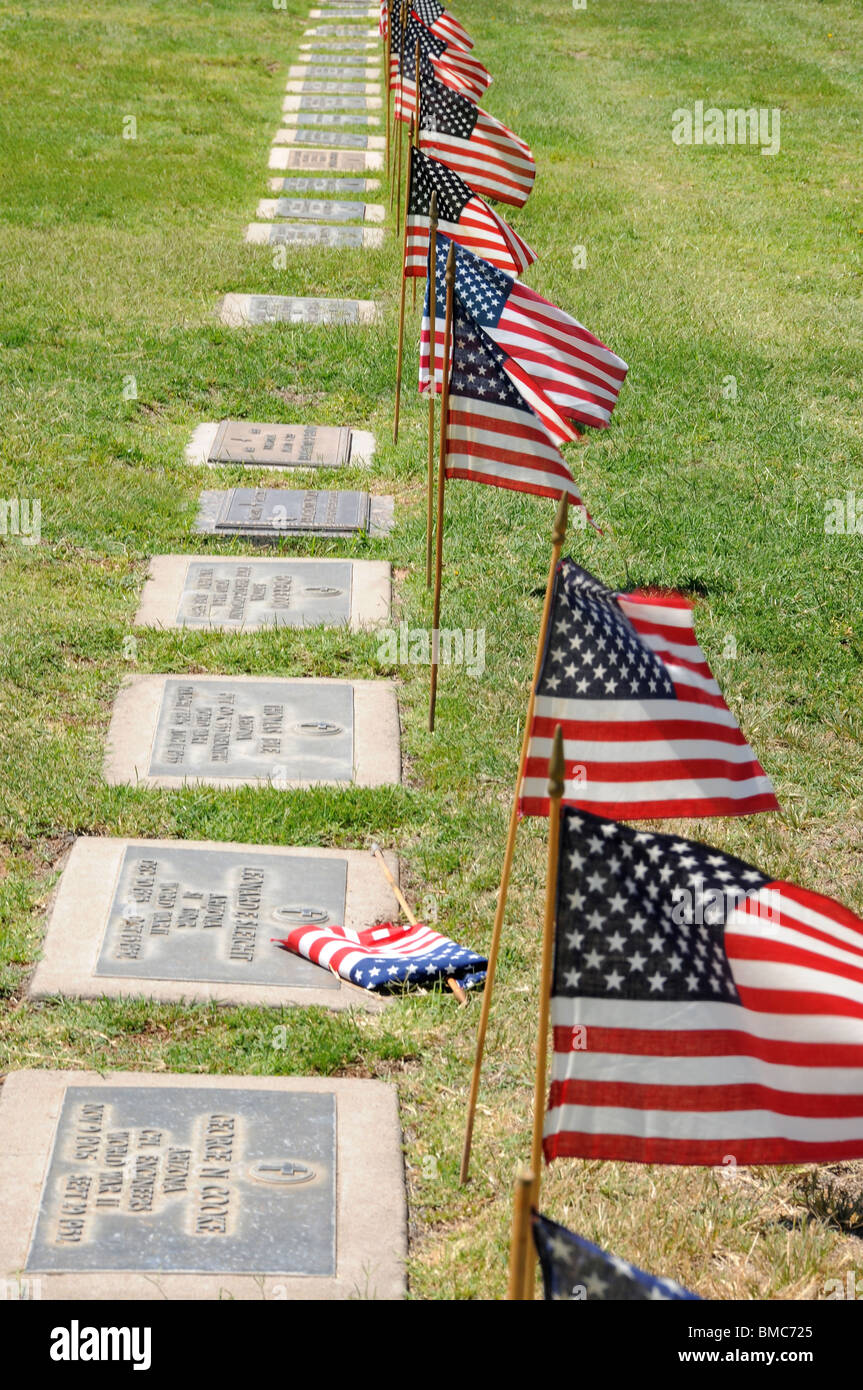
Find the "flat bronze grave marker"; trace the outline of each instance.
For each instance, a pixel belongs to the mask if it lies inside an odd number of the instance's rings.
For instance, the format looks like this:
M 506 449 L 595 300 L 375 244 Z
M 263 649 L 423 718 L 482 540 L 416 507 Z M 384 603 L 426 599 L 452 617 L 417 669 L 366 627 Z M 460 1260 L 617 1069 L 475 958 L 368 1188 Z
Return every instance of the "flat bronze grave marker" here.
M 375 450 L 375 439 L 369 432 L 328 426 L 253 422 L 229 420 L 198 425 L 186 450 L 187 462 L 212 466 L 235 463 L 251 468 L 339 468 L 347 465 L 365 467 L 369 466 Z
M 343 113 L 337 114 L 326 112 L 310 112 L 296 111 L 291 113 L 291 119 L 294 126 L 298 128 L 305 127 L 325 128 L 339 130 L 360 126 L 372 127 L 381 125 L 379 117 L 361 114 Z
M 358 174 L 383 170 L 384 156 L 375 151 L 358 151 L 339 149 L 328 149 L 324 150 L 281 147 L 272 147 L 269 154 L 269 168 L 274 171 L 282 170 L 342 172 Z
M 85 836 L 76 840 L 65 864 L 51 908 L 42 954 L 28 990 L 30 997 L 146 997 L 164 1002 L 217 1001 L 226 1005 L 360 1007 L 375 1012 L 385 1006 L 380 996 L 347 983 L 331 971 L 272 944 L 298 926 L 345 926 L 359 932 L 398 912 L 392 891 L 370 855 L 357 851 Z M 398 860 L 388 855 L 392 872 L 398 881 Z
M 333 37 L 348 38 L 358 42 L 364 39 L 370 41 L 380 38 L 377 30 L 372 28 L 358 27 L 356 25 L 344 26 L 325 25 L 304 30 L 304 36 L 309 37 Z
M 369 493 L 256 488 L 226 491 L 206 491 L 202 493 L 195 528 L 196 533 L 226 538 L 237 537 L 272 544 L 282 538 L 299 536 L 346 537 L 361 534 L 377 537 L 389 534 L 394 522 L 394 499 L 390 496 L 373 497 Z M 377 616 L 383 621 L 389 614 L 384 612 Z
M 219 317 L 226 325 L 237 327 L 245 325 L 258 326 L 275 323 L 316 326 L 355 325 L 375 322 L 378 316 L 377 305 L 371 301 L 266 295 L 227 294 L 218 306 Z
M 394 1088 L 379 1082 L 341 1079 L 40 1071 L 11 1073 L 0 1094 L 0 1275 L 8 1288 L 23 1274 L 45 1297 L 77 1300 L 222 1299 L 336 1300 L 356 1297 L 390 1299 L 403 1296 L 406 1240 L 401 1141 Z
M 380 84 L 358 81 L 299 80 L 291 79 L 286 82 L 286 92 L 290 94 L 305 95 L 336 95 L 373 97 L 382 95 Z
M 380 82 L 381 76 L 381 67 L 355 67 L 332 61 L 319 63 L 306 62 L 290 66 L 288 74 L 289 79 L 340 81 L 344 79 L 350 81 Z
M 276 627 L 349 626 L 354 632 L 372 627 L 389 618 L 391 577 L 388 562 L 332 559 L 233 557 L 203 557 L 191 555 L 163 555 L 152 558 L 134 625 L 226 631 L 248 631 Z M 223 499 L 213 519 L 213 533 L 230 540 L 242 535 L 249 526 L 269 522 L 271 534 L 286 533 L 289 520 L 295 520 L 295 534 L 349 534 L 368 518 L 368 495 L 357 493 L 308 494 L 316 502 L 329 498 L 337 500 L 329 531 L 324 530 L 329 519 L 327 505 L 313 506 L 307 524 L 302 505 L 306 493 L 277 490 L 236 489 L 215 496 Z M 269 511 L 263 503 L 270 495 L 278 501 Z
M 357 201 L 333 201 L 317 199 L 284 197 L 277 199 L 260 200 L 255 215 L 260 218 L 285 218 L 294 220 L 322 222 L 344 222 L 361 221 L 379 223 L 385 219 L 385 209 L 383 205 L 368 204 Z
M 275 146 L 288 145 L 300 145 L 331 146 L 340 148 L 362 150 L 381 150 L 385 148 L 385 137 L 344 131 L 319 130 L 296 128 L 280 128 L 273 141 Z
M 292 197 L 301 194 L 357 194 L 361 195 L 379 188 L 380 180 L 345 177 L 318 177 L 289 176 L 285 178 L 274 178 L 267 181 L 271 191 L 286 194 Z
M 340 226 L 294 223 L 251 223 L 246 230 L 245 239 L 248 244 L 259 245 L 283 245 L 316 246 L 339 249 L 366 249 L 377 248 L 383 245 L 385 234 L 383 229 L 358 226 Z
M 383 105 L 381 97 L 369 97 L 364 95 L 288 94 L 283 97 L 282 108 L 283 112 L 351 112 L 380 111 Z
M 104 776 L 111 785 L 131 784 L 175 788 L 199 784 L 231 788 L 241 785 L 267 786 L 285 791 L 319 785 L 380 786 L 400 782 L 401 770 L 399 724 L 395 687 L 389 682 L 195 675 L 186 676 L 132 675 L 123 682 L 113 706 L 104 764 Z

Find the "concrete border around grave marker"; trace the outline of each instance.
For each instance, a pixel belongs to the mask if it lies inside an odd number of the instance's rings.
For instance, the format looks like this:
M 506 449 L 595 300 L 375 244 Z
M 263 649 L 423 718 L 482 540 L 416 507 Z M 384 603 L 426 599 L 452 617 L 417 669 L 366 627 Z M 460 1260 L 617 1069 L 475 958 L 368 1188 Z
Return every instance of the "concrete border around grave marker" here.
M 324 781 L 286 780 L 278 785 L 280 791 L 306 790 L 322 786 L 372 788 L 401 783 L 401 736 L 397 689 L 391 681 L 345 680 L 330 678 L 288 678 L 271 675 L 247 675 L 162 673 L 136 674 L 125 677 L 114 699 L 104 752 L 103 777 L 109 785 L 145 786 L 179 790 L 203 786 L 232 790 L 242 786 L 273 787 L 271 777 L 203 778 L 192 776 L 151 775 L 145 770 L 150 766 L 166 682 L 185 680 L 189 685 L 223 687 L 227 684 L 277 684 L 281 686 L 325 686 L 350 687 L 353 693 L 353 778 L 349 781 Z
M 228 460 L 213 460 L 209 456 L 222 422 L 205 422 L 197 426 L 185 450 L 186 462 L 193 465 L 223 468 L 240 467 L 292 475 L 306 471 L 318 472 L 316 465 L 305 465 L 290 466 L 257 462 L 239 463 Z M 365 469 L 370 468 L 376 449 L 375 437 L 370 431 L 350 429 L 351 442 L 349 459 L 343 468 L 357 467 Z M 328 468 L 327 472 L 335 471 Z
M 402 1142 L 396 1090 L 391 1084 L 371 1079 L 117 1072 L 21 1070 L 10 1072 L 0 1093 L 0 1275 L 8 1285 L 19 1279 L 26 1264 L 65 1095 L 68 1087 L 192 1089 L 200 1095 L 208 1090 L 330 1094 L 336 1097 L 336 1278 L 274 1274 L 157 1274 L 129 1271 L 42 1274 L 29 1269 L 25 1278 L 39 1279 L 41 1292 L 51 1300 L 131 1300 L 262 1299 L 298 1301 L 364 1298 L 391 1300 L 404 1297 L 407 1238 Z
M 162 1002 L 213 1002 L 233 1006 L 319 1006 L 338 1011 L 355 1007 L 378 1014 L 389 1003 L 386 997 L 339 979 L 339 989 L 181 980 L 154 977 L 97 975 L 96 971 L 118 876 L 127 847 L 153 851 L 176 848 L 345 861 L 347 874 L 344 927 L 361 931 L 383 920 L 395 920 L 399 911 L 395 896 L 368 852 L 313 847 L 258 845 L 222 842 L 80 836 L 76 839 L 64 863 L 62 873 L 48 908 L 41 956 L 26 990 L 29 998 L 147 998 Z M 387 851 L 384 856 L 394 877 L 399 881 L 399 860 Z
M 369 42 L 379 38 L 378 30 L 354 24 L 342 26 L 344 33 L 329 26 L 306 29 L 302 32 L 304 37 L 326 38 L 328 36 L 336 38 L 347 38 L 360 40 L 364 37 Z
M 182 630 L 186 627 L 177 623 L 177 616 L 190 564 L 234 563 L 251 568 L 271 567 L 280 561 L 272 557 L 220 556 L 193 554 L 164 554 L 152 557 L 133 626 L 177 630 Z M 324 569 L 347 564 L 351 565 L 351 588 L 349 630 L 355 632 L 372 629 L 389 620 L 391 611 L 391 568 L 389 562 L 350 559 L 292 556 L 283 558 L 286 567 L 298 561 L 311 562 Z M 272 630 L 275 625 L 248 627 L 225 626 L 218 623 L 209 623 L 204 627 L 193 630 L 208 631 L 244 632 Z M 290 628 L 285 625 L 278 630 L 292 631 L 310 631 L 309 627 Z
M 251 300 L 261 298 L 292 303 L 296 301 L 303 302 L 303 296 L 252 295 L 232 292 L 222 297 L 216 311 L 221 322 L 227 326 L 257 328 L 265 326 L 254 322 L 248 317 Z M 356 306 L 357 317 L 354 323 L 337 317 L 329 321 L 319 319 L 315 322 L 283 319 L 268 320 L 266 326 L 277 324 L 310 330 L 335 327 L 351 327 L 380 322 L 380 308 L 374 301 L 360 300 L 336 300 L 335 303 L 343 303 Z M 314 302 L 328 304 L 327 300 L 318 297 Z

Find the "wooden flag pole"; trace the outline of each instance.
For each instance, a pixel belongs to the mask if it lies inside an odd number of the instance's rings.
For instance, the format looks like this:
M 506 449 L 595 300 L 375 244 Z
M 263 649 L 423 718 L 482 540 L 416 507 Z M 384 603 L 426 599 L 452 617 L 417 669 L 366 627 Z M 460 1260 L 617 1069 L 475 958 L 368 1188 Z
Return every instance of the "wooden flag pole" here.
M 545 904 L 542 953 L 540 973 L 540 1003 L 537 1041 L 531 1165 L 533 1176 L 531 1206 L 538 1209 L 543 1153 L 543 1136 L 546 1102 L 546 1081 L 556 916 L 561 807 L 565 781 L 565 762 L 562 727 L 557 725 L 549 764 L 548 793 L 550 803 Z M 536 1259 L 526 1246 L 523 1283 L 525 1300 L 534 1300 Z
M 412 144 L 415 148 L 419 148 L 420 93 L 420 41 L 417 37 L 415 52 L 415 106 Z M 412 277 L 412 306 L 415 311 L 416 305 L 417 277 Z M 408 203 L 406 198 L 405 213 L 406 220 L 408 215 Z
M 376 842 L 371 845 L 371 852 L 393 890 L 395 896 L 404 914 L 411 925 L 415 926 L 419 924 L 414 914 L 389 868 L 380 847 Z M 448 986 L 462 1004 L 466 1003 L 467 996 L 465 991 L 458 981 L 451 977 L 447 977 Z
M 391 93 L 392 89 L 391 72 L 391 14 L 388 8 L 387 14 L 386 31 L 384 38 L 385 85 L 386 99 L 386 166 L 389 177 L 391 152 Z
M 428 283 L 429 301 L 429 345 L 430 359 L 427 483 L 426 587 L 431 589 L 432 575 L 434 519 L 435 394 L 436 319 L 437 315 L 436 293 L 437 243 L 438 214 L 437 209 L 437 192 L 433 191 L 430 198 Z
M 508 1301 L 524 1299 L 524 1273 L 527 1262 L 527 1253 L 530 1237 L 531 1201 L 534 1179 L 533 1173 L 529 1170 L 522 1170 L 516 1180 L 509 1262 L 509 1278 L 507 1296 Z
M 399 181 L 401 166 L 400 160 L 401 154 L 401 145 L 402 123 L 396 107 L 401 108 L 403 104 L 403 75 L 406 20 L 406 0 L 402 0 L 400 8 L 399 61 L 398 80 L 398 97 L 394 103 L 393 115 L 395 142 L 398 148 L 399 167 Z M 396 156 L 394 148 L 392 154 L 392 166 L 389 171 L 391 184 L 390 199 L 390 209 L 392 210 L 394 201 L 396 185 L 395 175 L 396 165 Z
M 401 224 L 401 190 L 402 168 L 402 129 L 403 121 L 399 120 L 398 125 L 396 193 L 397 200 L 396 211 L 396 226 L 400 228 Z M 401 106 L 403 107 L 404 97 L 404 70 L 407 12 L 406 0 L 402 0 L 401 13 L 400 64 L 400 86 L 399 93 Z
M 460 1172 L 460 1181 L 463 1185 L 468 1179 L 473 1133 L 490 1010 L 518 826 L 518 801 L 526 763 L 535 706 L 535 692 L 540 675 L 550 619 L 555 578 L 567 527 L 568 499 L 564 493 L 559 504 L 552 533 L 552 548 L 534 667 L 515 789 L 509 824 L 500 885 L 489 951 L 487 971 L 477 1038 Z
M 432 654 L 429 712 L 429 731 L 434 732 L 437 687 L 440 651 L 440 638 L 439 627 L 442 573 L 445 473 L 447 450 L 447 422 L 450 387 L 450 365 L 455 272 L 455 243 L 451 243 L 446 266 L 446 293 L 445 326 L 443 344 L 443 382 L 439 433 L 440 443 L 439 447 L 435 554 L 436 558 L 433 612 Z
M 398 336 L 394 417 L 393 436 L 394 444 L 398 441 L 400 414 L 400 405 L 403 365 L 404 332 L 406 301 L 406 267 L 408 232 L 408 219 L 405 217 L 402 257 Z M 411 188 L 411 161 L 408 163 L 406 196 L 409 200 Z

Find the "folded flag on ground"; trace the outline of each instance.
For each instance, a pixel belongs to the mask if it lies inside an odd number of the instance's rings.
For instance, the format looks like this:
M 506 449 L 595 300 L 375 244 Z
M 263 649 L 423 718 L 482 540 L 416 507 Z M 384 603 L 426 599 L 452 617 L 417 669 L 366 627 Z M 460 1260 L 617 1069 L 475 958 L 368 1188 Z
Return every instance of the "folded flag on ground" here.
M 453 171 L 416 148 L 411 148 L 410 197 L 408 211 L 405 274 L 409 277 L 426 276 L 428 267 L 431 196 L 437 194 L 438 231 L 461 245 L 465 245 L 511 275 L 517 276 L 536 260 L 536 255 L 505 221 L 463 182 Z
M 535 163 L 529 146 L 504 125 L 464 96 L 435 80 L 428 81 L 421 75 L 419 144 L 421 149 L 450 167 L 478 194 L 519 207 L 524 205 L 533 187 L 535 175 Z
M 698 1296 L 670 1279 L 656 1277 L 613 1255 L 538 1213 L 534 1212 L 532 1218 L 533 1237 L 542 1270 L 545 1300 L 561 1301 L 636 1301 L 701 1300 Z
M 748 814 L 779 809 L 773 787 L 726 704 L 695 636 L 692 603 L 680 593 L 616 593 L 567 557 L 558 565 L 546 648 L 536 692 L 535 709 L 520 802 L 521 814 L 548 815 L 547 770 L 556 726 L 562 726 L 566 767 L 564 802 L 608 816 L 630 819 Z
M 568 314 L 466 248 L 456 247 L 456 289 L 462 302 L 484 330 L 540 386 L 562 415 L 586 425 L 607 427 L 628 369 L 627 364 Z M 420 390 L 429 384 L 429 323 L 423 321 L 420 360 Z M 441 380 L 444 304 L 437 302 L 437 383 Z
M 474 101 L 488 89 L 492 81 L 491 75 L 481 62 L 463 49 L 449 47 L 411 15 L 404 28 L 404 49 L 402 50 L 401 29 L 399 21 L 395 20 L 390 55 L 390 70 L 391 86 L 396 85 L 397 118 L 408 121 L 414 113 L 415 94 L 416 48 L 419 43 L 421 63 L 421 83 L 437 80 Z M 404 55 L 404 67 L 402 72 L 402 51 Z
M 467 49 L 473 48 L 473 41 L 460 23 L 436 0 L 412 0 L 411 8 L 414 15 L 438 37 L 449 46 Z
M 564 809 L 561 820 L 552 1011 L 554 1056 L 543 1144 L 547 1161 L 563 1156 L 668 1164 L 782 1164 L 848 1160 L 863 1157 L 863 921 L 836 901 L 770 875 L 728 853 L 677 836 L 645 832 L 578 810 Z
M 369 990 L 382 991 L 408 985 L 430 987 L 454 978 L 466 989 L 485 983 L 487 960 L 423 924 L 403 925 L 385 923 L 360 932 L 337 926 L 300 926 L 284 938 L 274 939 L 275 944 L 332 971 L 351 983 Z

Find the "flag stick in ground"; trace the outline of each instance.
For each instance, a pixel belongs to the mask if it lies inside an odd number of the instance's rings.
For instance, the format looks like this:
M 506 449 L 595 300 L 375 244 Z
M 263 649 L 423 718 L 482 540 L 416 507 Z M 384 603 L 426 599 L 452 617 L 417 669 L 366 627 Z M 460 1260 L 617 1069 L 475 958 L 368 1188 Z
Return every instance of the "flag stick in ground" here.
M 540 974 L 540 1002 L 537 1040 L 531 1166 L 533 1177 L 530 1206 L 538 1210 L 543 1151 L 543 1134 L 545 1117 L 548 1040 L 551 1000 L 557 895 L 561 800 L 564 792 L 565 766 L 562 727 L 557 725 L 549 767 L 548 793 L 549 801 L 549 830 L 543 938 Z M 535 1291 L 536 1255 L 526 1244 L 523 1283 L 525 1300 L 533 1300 Z
M 404 95 L 404 73 L 407 9 L 407 5 L 403 0 L 401 11 L 401 27 L 399 77 L 399 100 L 400 108 L 403 103 Z M 401 227 L 401 190 L 402 168 L 402 129 L 403 121 L 399 120 L 398 125 L 396 191 L 396 226 Z
M 552 549 L 523 739 L 510 819 L 491 941 L 477 1038 L 459 1180 L 463 1185 L 468 1179 L 473 1132 L 492 995 L 518 827 L 518 802 L 525 769 L 535 706 L 535 692 L 542 667 L 552 606 L 555 578 L 567 527 L 568 500 L 565 494 L 559 504 L 552 533 Z
M 431 589 L 432 579 L 434 508 L 434 462 L 435 440 L 435 391 L 433 382 L 429 394 L 427 485 L 426 587 Z M 437 192 L 433 190 L 430 200 L 429 235 L 429 262 L 430 272 L 428 277 L 429 289 L 430 359 L 434 364 L 436 349 L 435 335 L 436 313 L 436 273 L 432 268 L 437 266 Z
M 391 27 L 389 14 L 383 41 L 384 49 L 386 108 L 386 166 L 389 176 L 391 151 L 391 94 L 392 90 L 391 73 Z
M 534 1176 L 530 1170 L 522 1170 L 517 1177 L 514 1194 L 513 1215 L 509 1263 L 509 1278 L 507 1296 L 508 1301 L 524 1299 L 524 1274 L 528 1257 L 528 1246 L 531 1236 L 531 1200 Z
M 371 847 L 371 853 L 380 867 L 386 879 L 392 888 L 395 896 L 403 912 L 412 926 L 418 925 L 418 921 L 408 903 L 387 864 L 381 849 L 377 843 L 373 843 Z M 468 999 L 466 993 L 460 984 L 454 978 L 448 977 L 446 983 L 462 1004 Z
M 404 329 L 406 302 L 406 289 L 407 279 L 405 273 L 405 267 L 407 255 L 408 221 L 407 216 L 405 220 L 402 257 L 398 333 L 396 379 L 393 435 L 394 443 L 398 441 L 400 414 L 400 403 L 403 369 Z M 408 164 L 406 197 L 409 202 L 411 189 L 411 160 Z M 410 129 L 413 135 L 413 122 Z
M 410 149 L 419 147 L 420 90 L 420 58 L 421 50 L 419 38 L 417 38 L 415 50 L 415 109 L 412 130 L 413 137 L 410 144 Z M 416 309 L 416 277 L 412 277 L 412 308 Z M 405 229 L 407 242 L 407 223 L 409 208 L 409 191 L 406 195 L 405 208 Z M 413 155 L 409 152 L 408 158 L 411 163 Z M 405 261 L 406 259 L 406 243 L 405 245 Z
M 435 554 L 436 558 L 433 613 L 432 651 L 429 715 L 429 731 L 434 732 L 437 687 L 440 651 L 440 635 L 439 631 L 443 548 L 444 497 L 447 447 L 447 421 L 450 386 L 450 365 L 455 274 L 455 244 L 451 243 L 446 266 L 446 300 L 443 348 L 443 377 L 440 424 L 440 440 L 437 489 L 436 538 Z
M 393 113 L 394 127 L 394 133 L 398 147 L 399 169 L 400 180 L 401 137 L 402 123 L 397 114 L 403 99 L 403 73 L 404 51 L 406 24 L 406 2 L 402 0 L 400 11 L 398 91 Z M 395 174 L 396 166 L 396 156 L 394 148 L 392 154 L 392 164 L 389 170 L 389 174 L 391 182 L 390 207 L 392 211 L 396 186 Z

